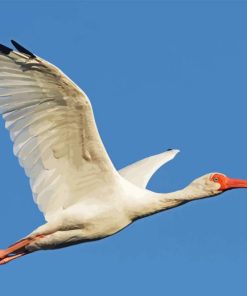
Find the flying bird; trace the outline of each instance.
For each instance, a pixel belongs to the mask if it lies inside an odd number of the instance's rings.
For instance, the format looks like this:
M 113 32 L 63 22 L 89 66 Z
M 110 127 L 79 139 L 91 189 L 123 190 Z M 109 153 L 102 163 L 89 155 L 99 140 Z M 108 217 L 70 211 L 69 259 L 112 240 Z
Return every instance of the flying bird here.
M 146 158 L 117 171 L 111 161 L 100 138 L 95 122 L 91 104 L 86 94 L 59 69 L 31 52 L 13 40 L 12 43 L 17 51 L 0 44 L 0 110 L 13 143 L 14 154 L 18 157 L 20 164 L 29 178 L 34 200 L 44 215 L 46 222 L 28 235 L 0 252 L 0 264 L 5 264 L 15 259 L 39 250 L 54 249 L 104 238 L 114 234 L 140 218 L 184 204 L 191 201 L 220 194 L 227 190 L 235 188 L 247 188 L 247 181 L 229 178 L 223 174 L 214 172 L 205 175 L 191 182 L 187 187 L 172 193 L 156 193 L 146 189 L 147 184 L 152 175 L 164 164 L 175 157 L 179 150 L 169 149 L 163 153 Z

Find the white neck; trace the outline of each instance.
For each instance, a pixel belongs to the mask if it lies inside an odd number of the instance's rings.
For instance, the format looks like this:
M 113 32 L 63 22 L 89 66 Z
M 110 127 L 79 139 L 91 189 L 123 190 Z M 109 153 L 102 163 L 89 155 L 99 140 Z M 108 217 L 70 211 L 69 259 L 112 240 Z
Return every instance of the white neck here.
M 156 193 L 151 191 L 145 190 L 146 192 L 144 197 L 137 199 L 138 203 L 135 208 L 133 213 L 133 218 L 134 220 L 160 212 L 186 203 L 190 201 L 210 196 L 209 193 L 203 190 L 194 188 L 190 185 L 182 189 L 174 192 L 168 193 Z

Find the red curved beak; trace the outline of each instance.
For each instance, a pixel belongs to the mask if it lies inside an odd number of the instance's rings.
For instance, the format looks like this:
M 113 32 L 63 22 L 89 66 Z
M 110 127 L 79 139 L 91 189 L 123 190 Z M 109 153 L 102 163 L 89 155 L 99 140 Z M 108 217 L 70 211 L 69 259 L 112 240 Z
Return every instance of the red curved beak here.
M 230 178 L 229 179 L 227 176 L 226 181 L 224 185 L 224 188 L 222 189 L 227 190 L 237 188 L 247 188 L 247 180 L 236 179 Z

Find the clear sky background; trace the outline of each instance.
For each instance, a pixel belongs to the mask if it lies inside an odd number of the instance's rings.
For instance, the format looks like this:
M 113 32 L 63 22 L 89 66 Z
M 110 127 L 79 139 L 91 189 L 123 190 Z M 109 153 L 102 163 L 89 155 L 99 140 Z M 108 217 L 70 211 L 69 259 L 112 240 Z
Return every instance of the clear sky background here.
M 162 152 L 168 148 L 180 148 L 182 153 L 158 172 L 149 184 L 150 189 L 160 192 L 174 191 L 186 185 L 195 178 L 209 172 L 218 171 L 237 178 L 247 178 L 247 2 L 189 2 L 119 1 L 93 2 L 1 2 L 0 42 L 10 46 L 9 39 L 16 40 L 40 56 L 55 64 L 83 88 L 91 99 L 100 133 L 112 160 L 119 169 L 130 163 L 150 155 Z M 242 189 L 228 192 L 220 196 L 187 204 L 183 206 L 139 221 L 114 236 L 103 240 L 54 251 L 37 252 L 0 268 L 1 295 L 130 295 L 226 295 L 247 295 L 247 255 L 247 190 Z M 0 246 L 5 247 L 27 234 L 45 221 L 33 202 L 28 181 L 12 152 L 12 145 L 2 119 L 0 125 L 0 177 L 1 183 Z

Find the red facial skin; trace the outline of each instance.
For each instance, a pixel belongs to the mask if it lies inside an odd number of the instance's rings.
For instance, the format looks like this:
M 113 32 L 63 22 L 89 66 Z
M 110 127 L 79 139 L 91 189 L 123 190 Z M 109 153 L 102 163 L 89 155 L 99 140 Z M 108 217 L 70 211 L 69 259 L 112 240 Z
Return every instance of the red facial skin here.
M 230 178 L 224 175 L 215 173 L 210 179 L 212 181 L 220 184 L 220 190 L 223 191 L 224 191 L 236 188 L 247 188 L 247 180 L 236 179 Z

